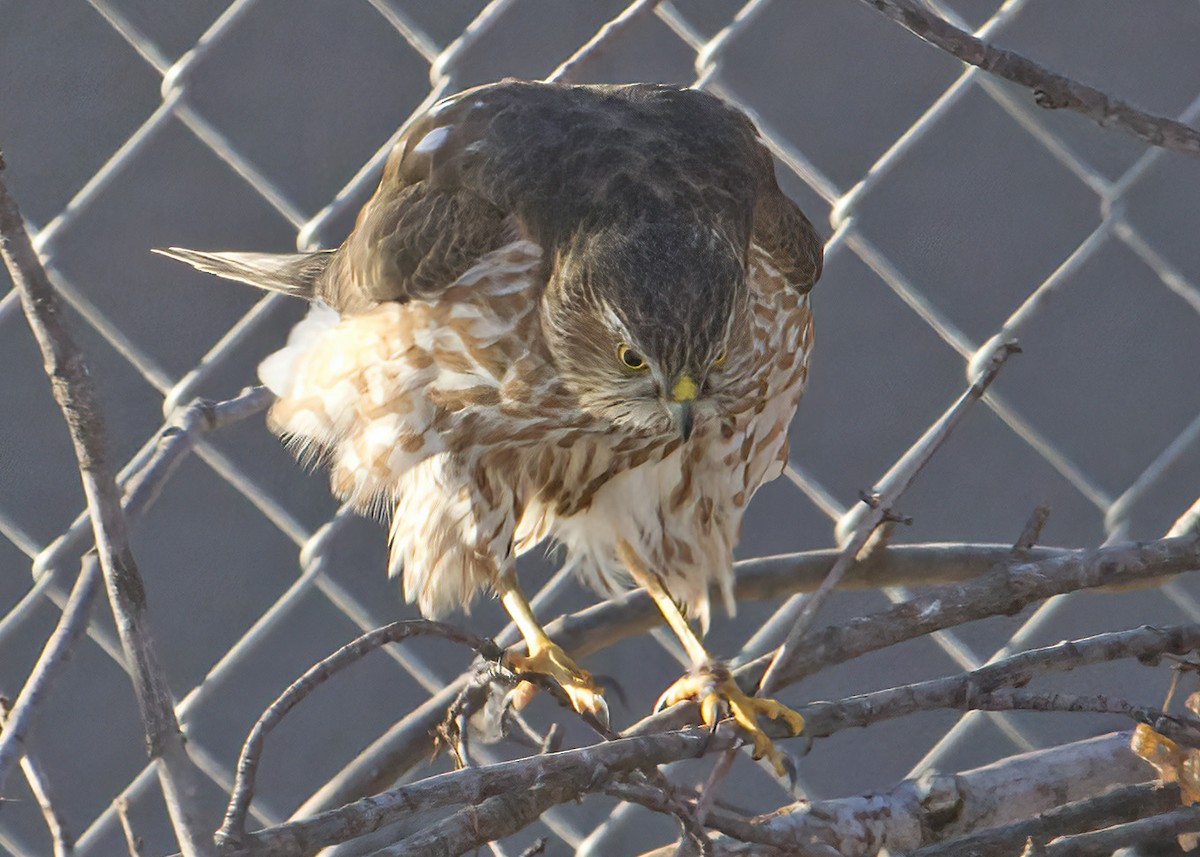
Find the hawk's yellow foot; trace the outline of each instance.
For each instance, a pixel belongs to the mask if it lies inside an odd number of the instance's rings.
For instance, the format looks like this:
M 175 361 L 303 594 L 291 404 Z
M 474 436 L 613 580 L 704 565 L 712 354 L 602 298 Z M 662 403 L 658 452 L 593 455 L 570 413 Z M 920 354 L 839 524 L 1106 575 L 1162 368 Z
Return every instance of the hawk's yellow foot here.
M 688 699 L 699 702 L 702 721 L 712 729 L 727 711 L 750 736 L 754 745 L 753 755 L 755 759 L 767 757 L 781 778 L 787 773 L 783 755 L 761 728 L 758 721 L 760 716 L 785 722 L 794 736 L 800 734 L 804 726 L 804 718 L 797 712 L 772 699 L 751 696 L 742 691 L 726 668 L 719 666 L 708 666 L 677 681 L 658 699 L 656 710 Z
M 715 664 L 685 618 L 679 605 L 667 590 L 661 578 L 649 570 L 631 545 L 622 539 L 617 546 L 618 554 L 636 583 L 645 587 L 696 666 L 694 672 L 673 684 L 659 699 L 656 709 L 692 698 L 699 703 L 703 722 L 712 728 L 721 719 L 723 710 L 727 710 L 741 727 L 749 733 L 754 743 L 754 759 L 768 757 L 780 778 L 788 774 L 783 755 L 759 726 L 758 717 L 763 716 L 786 721 L 795 736 L 803 729 L 804 719 L 800 714 L 773 700 L 751 696 L 743 692 L 733 679 L 727 668 Z
M 603 690 L 595 681 L 589 673 L 573 662 L 560 646 L 546 638 L 535 646 L 530 642 L 530 654 L 507 653 L 505 657 L 508 666 L 516 673 L 534 673 L 549 676 L 561 687 L 577 712 L 591 714 L 607 729 L 609 722 L 608 708 L 602 694 Z M 537 689 L 536 685 L 523 681 L 514 692 L 512 699 L 514 707 L 521 708 L 531 700 Z
M 606 730 L 609 725 L 609 712 L 600 687 L 588 672 L 579 667 L 561 648 L 548 637 L 533 612 L 510 569 L 497 576 L 495 587 L 504 605 L 522 634 L 528 646 L 528 655 L 507 653 L 505 657 L 508 665 L 516 672 L 535 673 L 549 676 L 561 687 L 577 712 L 594 716 Z M 529 682 L 522 682 L 513 693 L 512 703 L 518 709 L 527 705 L 537 691 L 536 686 Z

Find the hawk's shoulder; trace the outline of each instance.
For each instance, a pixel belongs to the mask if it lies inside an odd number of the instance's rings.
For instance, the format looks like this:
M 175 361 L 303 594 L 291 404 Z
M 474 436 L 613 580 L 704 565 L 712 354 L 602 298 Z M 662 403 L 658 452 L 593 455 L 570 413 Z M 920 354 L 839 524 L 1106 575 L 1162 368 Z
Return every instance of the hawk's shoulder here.
M 752 239 L 769 252 L 797 287 L 806 291 L 819 273 L 820 242 L 805 216 L 782 195 L 775 180 L 773 159 L 744 112 L 703 91 L 661 84 L 574 85 L 508 80 L 466 90 L 436 103 L 407 130 L 389 156 L 379 188 L 363 210 L 332 274 L 336 293 L 373 302 L 433 296 L 485 254 L 518 237 L 533 240 L 552 258 L 554 250 L 583 230 L 646 221 L 685 221 L 713 228 L 744 252 Z

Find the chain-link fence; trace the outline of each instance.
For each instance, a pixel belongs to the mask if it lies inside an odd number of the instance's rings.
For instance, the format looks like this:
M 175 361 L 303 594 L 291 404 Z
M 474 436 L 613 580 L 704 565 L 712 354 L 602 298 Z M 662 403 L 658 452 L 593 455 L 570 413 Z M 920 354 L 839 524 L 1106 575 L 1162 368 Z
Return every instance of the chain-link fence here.
M 0 1 L 0 130 L 9 181 L 65 301 L 106 404 L 110 441 L 127 477 L 152 464 L 155 476 L 134 502 L 134 548 L 147 584 L 152 619 L 192 755 L 210 781 L 200 803 L 216 817 L 231 786 L 239 746 L 257 716 L 287 682 L 359 632 L 414 613 L 384 574 L 384 532 L 335 508 L 321 475 L 306 475 L 254 417 L 206 433 L 208 412 L 185 409 L 198 396 L 225 401 L 253 382 L 256 362 L 279 345 L 302 307 L 184 270 L 147 252 L 153 246 L 275 250 L 337 245 L 370 192 L 400 123 L 445 94 L 502 76 L 547 77 L 574 55 L 573 80 L 693 82 L 749 110 L 777 159 L 781 185 L 830 236 L 825 274 L 814 295 L 817 336 L 810 387 L 793 426 L 788 477 L 765 487 L 749 513 L 739 555 L 746 558 L 834 545 L 833 527 L 964 389 L 974 360 L 1010 335 L 1024 348 L 899 504 L 912 520 L 892 540 L 1011 543 L 1035 505 L 1054 508 L 1043 540 L 1068 547 L 1161 536 L 1195 500 L 1200 474 L 1200 178 L 1194 162 L 1030 102 L 1028 93 L 960 64 L 853 0 L 640 3 L 539 0 L 433 3 L 398 0 L 249 0 L 164 3 L 153 0 Z M 0 692 L 18 691 L 59 615 L 91 537 L 73 459 L 12 289 L 0 299 L 0 564 Z M 125 853 L 128 830 L 150 855 L 177 848 L 151 768 L 110 615 L 99 608 L 26 743 L 82 856 Z M 1200 114 L 1200 6 L 1124 0 L 944 0 L 930 4 L 953 23 L 1162 114 L 1193 123 Z M 454 683 L 467 656 L 433 642 L 394 647 L 335 677 L 273 733 L 258 780 L 252 823 L 275 824 L 372 781 L 366 767 L 404 743 L 406 716 Z M 1146 623 L 1200 621 L 1197 583 L 1182 577 L 1153 590 L 1055 597 L 1030 610 L 917 639 L 817 675 L 783 693 L 784 702 L 840 696 L 973 667 L 1028 646 Z M 818 742 L 800 762 L 796 794 L 823 797 L 867 792 L 931 769 L 955 770 L 1124 725 L 1112 716 L 931 712 Z M 542 835 L 549 853 L 634 854 L 677 835 L 671 819 L 602 796 L 551 810 L 500 851 L 515 854 Z M 614 726 L 638 720 L 681 669 L 682 652 L 657 630 L 619 641 L 584 660 L 591 671 L 615 679 Z M 27 779 L 13 775 L 0 814 L 0 848 L 20 857 L 50 853 L 50 839 Z M 749 602 L 710 632 L 710 649 L 727 655 L 770 647 L 778 601 Z M 1116 687 L 1127 696 L 1161 700 L 1169 676 L 1134 666 L 1105 666 L 1067 677 L 1066 688 Z M 522 570 L 545 617 L 582 609 L 596 598 L 536 559 Z M 724 792 L 743 809 L 762 812 L 793 798 L 768 771 L 739 758 Z M 836 594 L 820 621 L 835 622 L 907 597 L 901 589 Z M 562 720 L 568 742 L 590 740 L 544 699 L 529 711 L 535 727 Z M 506 619 L 494 602 L 460 621 L 480 634 L 498 634 Z M 528 752 L 503 743 L 479 750 L 482 762 Z M 445 758 L 412 767 L 409 778 L 450 765 Z M 687 762 L 680 777 L 705 777 L 709 765 Z M 252 395 L 236 416 L 253 415 L 264 402 Z

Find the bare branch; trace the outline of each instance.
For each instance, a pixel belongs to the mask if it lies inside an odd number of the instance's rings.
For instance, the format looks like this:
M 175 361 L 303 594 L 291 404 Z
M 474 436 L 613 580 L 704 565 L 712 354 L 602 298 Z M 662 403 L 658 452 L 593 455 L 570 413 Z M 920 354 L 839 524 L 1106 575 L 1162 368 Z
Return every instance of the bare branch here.
M 101 579 L 100 568 L 94 555 L 89 555 L 84 561 L 68 601 L 53 631 L 11 709 L 5 716 L 0 737 L 0 793 L 14 763 L 24 754 L 25 739 L 34 722 L 38 707 L 48 694 L 51 686 L 66 665 L 73 645 L 86 630 Z
M 536 787 L 555 790 L 543 798 L 552 804 L 604 786 L 610 775 L 643 769 L 728 748 L 737 739 L 732 736 L 714 736 L 702 729 L 633 738 L 625 738 L 580 749 L 530 757 L 516 761 L 463 769 L 430 777 L 413 784 L 397 787 L 315 816 L 247 834 L 236 846 L 222 852 L 229 857 L 269 854 L 273 857 L 292 857 L 367 834 L 409 815 L 445 806 L 477 806 L 493 796 L 528 792 Z M 562 787 L 567 797 L 552 800 Z M 518 827 L 490 838 L 508 835 Z
M 51 790 L 48 779 L 38 762 L 27 752 L 23 751 L 20 765 L 28 786 L 38 804 L 51 837 L 54 857 L 69 857 L 74 852 L 73 839 L 65 819 L 59 810 L 56 800 Z M 7 728 L 7 701 L 0 698 L 0 729 Z M 98 573 L 94 578 L 97 583 L 99 578 Z
M 760 831 L 756 825 L 747 819 L 741 819 L 709 809 L 705 820 L 701 822 L 693 809 L 689 814 L 686 802 L 678 800 L 678 796 L 652 784 L 621 781 L 611 783 L 605 789 L 606 793 L 621 800 L 637 804 L 652 810 L 673 816 L 686 828 L 703 830 L 702 823 L 735 839 L 750 842 L 771 843 L 769 834 Z M 711 841 L 706 838 L 706 844 L 711 850 Z
M 676 853 L 682 856 L 698 852 L 704 857 L 712 854 L 712 844 L 695 810 L 662 789 L 643 783 L 634 783 L 626 781 L 613 781 L 604 788 L 605 793 L 620 800 L 635 803 L 674 819 L 680 826 L 682 836 Z
M 1117 129 L 1146 143 L 1193 157 L 1200 157 L 1200 132 L 1175 120 L 1150 114 L 1094 88 L 1052 71 L 1017 53 L 997 48 L 956 27 L 913 0 L 863 0 L 868 4 L 925 41 L 969 64 L 1031 90 L 1037 105 L 1046 109 L 1066 109 L 1079 113 L 1102 127 Z
M 1063 806 L 1087 802 L 1118 786 L 1143 784 L 1154 772 L 1129 749 L 1130 732 L 1120 732 L 1008 758 L 987 766 L 955 774 L 930 773 L 918 779 L 906 781 L 881 794 L 800 803 L 752 821 L 752 831 L 728 832 L 741 841 L 720 837 L 714 840 L 714 854 L 725 855 L 801 853 L 874 855 L 885 847 L 892 853 L 906 852 L 936 842 L 957 843 L 964 834 L 1026 821 Z M 951 849 L 947 854 L 964 854 L 972 851 Z
M 197 399 L 172 417 L 160 431 L 153 456 L 125 483 L 123 503 L 127 517 L 133 518 L 142 513 L 153 504 L 167 481 L 186 455 L 192 450 L 201 434 L 216 430 L 238 422 L 265 410 L 275 398 L 266 387 L 259 386 L 245 389 L 234 398 L 219 402 Z
M 1047 857 L 1108 857 L 1115 851 L 1126 847 L 1168 841 L 1181 834 L 1200 831 L 1200 806 L 1177 807 L 1172 811 L 1100 830 L 1064 837 L 1048 844 L 1042 852 Z
M 1035 547 L 1026 561 L 1013 558 L 1011 545 L 936 545 L 890 546 L 875 553 L 855 567 L 843 582 L 848 586 L 893 584 L 884 581 L 915 580 L 970 580 L 964 584 L 935 587 L 914 600 L 846 624 L 808 634 L 804 664 L 806 675 L 898 642 L 986 616 L 1013 613 L 1035 600 L 1086 586 L 1099 586 L 1109 580 L 1174 574 L 1200 567 L 1195 537 L 1141 545 L 1115 545 L 1087 552 Z M 431 735 L 464 685 L 464 676 L 427 701 L 366 749 L 301 808 L 309 814 L 382 790 L 429 754 Z M 551 622 L 546 629 L 557 642 L 578 657 L 661 624 L 661 615 L 644 591 L 630 591 L 613 599 Z M 737 600 L 767 599 L 818 585 L 840 552 L 835 549 L 762 558 L 738 563 Z M 624 734 L 650 734 L 694 722 L 695 705 L 685 703 L 648 717 L 626 730 Z M 738 671 L 741 686 L 752 688 L 766 661 L 759 660 Z
M 226 427 L 262 411 L 273 401 L 274 395 L 263 386 L 245 389 L 233 399 L 217 402 L 198 399 L 176 412 L 158 431 L 152 441 L 138 451 L 129 467 L 132 471 L 119 481 L 123 490 L 122 507 L 128 521 L 134 521 L 151 507 L 186 454 L 195 447 L 203 433 Z M 91 543 L 88 517 L 82 516 L 37 557 L 34 564 L 34 577 L 57 574 L 73 556 L 87 549 Z
M 468 804 L 456 813 L 392 846 L 375 851 L 370 857 L 454 857 L 474 850 L 486 843 L 515 833 L 534 822 L 551 807 L 570 801 L 599 787 L 600 783 L 589 783 L 570 779 L 557 783 L 496 795 L 477 805 Z
M 128 801 L 126 797 L 120 795 L 114 802 L 114 807 L 121 827 L 129 857 L 140 857 L 143 850 L 143 842 L 133 829 L 128 813 Z
M 359 754 L 301 807 L 300 814 L 315 813 L 382 790 L 429 755 L 432 735 L 471 676 L 464 675 L 417 708 Z M 1014 562 L 1010 545 L 927 544 L 888 546 L 856 564 L 845 577 L 840 588 L 852 589 L 942 583 L 978 578 L 1000 565 Z M 643 590 L 634 590 L 547 624 L 547 632 L 575 657 L 583 657 L 636 634 L 644 633 L 663 623 L 662 614 Z M 824 580 L 840 552 L 834 549 L 756 558 L 736 563 L 735 591 L 738 602 L 773 599 L 799 591 L 812 591 Z M 1047 559 L 1073 552 L 1055 548 L 1035 548 L 1028 559 Z
M 940 707 L 1012 710 L 1098 711 L 1122 714 L 1196 741 L 1200 736 L 1190 719 L 1168 718 L 1159 711 L 1108 698 L 1028 693 L 1007 688 L 1024 685 L 1038 674 L 1052 670 L 1065 670 L 1119 658 L 1153 659 L 1164 654 L 1183 654 L 1200 646 L 1200 624 L 1161 629 L 1144 628 L 1106 634 L 1022 653 L 961 676 L 928 681 L 831 703 L 817 703 L 801 709 L 809 723 L 809 734 L 817 737 L 907 713 Z M 272 854 L 300 853 L 372 831 L 404 814 L 446 805 L 476 803 L 479 799 L 501 793 L 472 782 L 470 794 L 450 794 L 450 788 L 436 789 L 436 777 L 367 800 L 305 822 L 296 822 L 247 837 L 245 845 L 269 846 Z M 810 840 L 818 827 L 839 842 L 866 823 L 879 824 L 881 798 L 862 798 L 807 807 L 802 831 L 779 835 L 775 829 L 721 816 L 709 819 L 711 826 L 743 839 L 780 849 Z M 1094 745 L 1075 745 L 1071 782 L 1098 786 L 1097 761 L 1103 759 L 1103 783 L 1140 781 L 1152 773 L 1145 763 L 1128 751 L 1126 735 L 1115 746 L 1109 740 L 1098 754 Z M 889 818 L 895 817 L 898 830 L 912 827 L 912 812 L 933 813 L 938 807 L 959 805 L 971 779 L 946 778 L 903 784 L 887 796 Z M 981 768 L 987 787 L 974 796 L 975 802 L 1000 794 L 999 782 L 1021 770 L 1044 780 L 1065 775 L 1068 762 L 1056 756 L 1052 764 L 1029 759 L 1008 760 L 1003 775 Z M 594 782 L 597 771 L 617 772 L 618 764 L 579 760 L 572 768 L 544 772 L 535 779 L 511 783 L 510 788 L 519 790 L 528 781 L 542 786 L 563 777 L 590 777 L 585 782 Z M 681 816 L 685 809 L 654 790 L 610 782 L 606 791 Z M 312 833 L 328 826 L 328 818 L 340 813 L 335 840 Z M 561 753 L 507 765 L 537 764 L 539 758 L 561 760 L 573 754 Z M 713 738 L 728 747 L 734 738 L 724 728 Z M 520 819 L 525 803 L 514 808 L 504 803 L 505 811 Z M 561 803 L 557 790 L 539 799 Z M 631 739 L 588 749 L 600 752 Z M 642 756 L 646 768 L 662 758 Z M 409 840 L 401 844 L 409 848 L 427 840 Z M 398 812 L 381 813 L 382 807 L 398 807 Z M 456 831 L 464 830 L 460 819 L 452 824 Z M 492 766 L 471 771 L 492 771 L 504 766 Z M 467 849 L 487 840 L 470 840 Z M 916 840 L 905 847 L 917 847 L 925 842 Z M 511 776 L 528 776 L 527 768 Z
M 223 849 L 235 846 L 242 841 L 245 830 L 245 823 L 252 798 L 257 770 L 266 735 L 298 704 L 332 676 L 382 646 L 418 636 L 435 636 L 467 645 L 489 660 L 498 659 L 503 651 L 491 641 L 446 624 L 427 620 L 410 620 L 396 622 L 362 635 L 311 667 L 278 696 L 257 720 L 244 745 L 238 761 L 236 779 L 223 824 L 217 835 L 217 842 Z
M 860 727 L 920 711 L 938 708 L 958 708 L 987 707 L 985 697 L 1003 688 L 1021 688 L 1037 676 L 1052 671 L 1067 671 L 1088 665 L 1132 657 L 1151 664 L 1164 654 L 1182 655 L 1200 649 L 1200 623 L 1162 628 L 1147 627 L 1103 634 L 1020 653 L 964 674 L 931 680 L 843 699 L 837 702 L 817 702 L 804 707 L 800 712 L 806 717 L 806 736 L 825 737 L 847 728 Z
M 1038 542 L 1049 517 L 1051 510 L 1048 505 L 1040 505 L 1033 512 L 1024 526 L 1013 547 L 1014 554 L 1021 558 L 1027 558 L 1029 552 Z
M 1039 693 L 1016 689 L 1003 688 L 985 693 L 966 701 L 966 708 L 991 711 L 1015 711 L 1078 712 L 1119 714 L 1150 726 L 1156 732 L 1184 746 L 1200 749 L 1200 720 L 1188 715 L 1170 715 L 1157 708 L 1138 705 L 1123 699 L 1100 695 L 1079 695 L 1048 692 Z
M 923 594 L 884 611 L 807 634 L 796 646 L 797 657 L 780 677 L 780 687 L 828 667 L 896 643 L 987 616 L 1012 615 L 1030 603 L 1067 592 L 1185 572 L 1200 568 L 1200 537 L 1186 536 L 1145 543 L 1120 544 L 1059 556 L 1037 562 L 1017 562 L 974 581 L 929 589 Z M 765 668 L 764 657 L 739 670 L 739 682 L 753 682 L 758 669 Z
M 151 757 L 158 759 L 160 780 L 175 830 L 185 855 L 213 853 L 213 847 L 197 814 L 195 800 L 201 777 L 187 754 L 174 710 L 174 702 L 157 656 L 147 621 L 145 589 L 130 549 L 118 490 L 109 464 L 100 404 L 81 353 L 66 328 L 62 306 L 31 243 L 19 211 L 4 182 L 0 180 L 0 250 L 20 298 L 25 314 L 41 350 L 53 393 L 67 422 L 92 520 L 96 546 L 116 624 L 130 670 Z
M 931 588 L 923 594 L 879 612 L 808 633 L 798 644 L 798 657 L 781 682 L 785 685 L 832 666 L 909 639 L 992 615 L 1012 615 L 1030 603 L 1066 592 L 1170 575 L 1200 568 L 1200 536 L 1186 536 L 1145 543 L 1128 543 L 1058 555 L 1033 563 L 1013 559 L 976 581 Z M 647 734 L 696 722 L 696 705 L 686 702 L 645 718 L 623 734 Z M 734 671 L 741 687 L 753 689 L 769 658 L 765 656 Z
M 1026 841 L 1031 838 L 1038 842 L 1045 842 L 1055 837 L 1091 831 L 1137 820 L 1169 811 L 1180 806 L 1178 786 L 1147 783 L 1127 787 L 1048 810 L 1035 817 L 930 845 L 912 852 L 908 857 L 953 857 L 967 853 L 975 857 L 1009 857 L 1020 852 Z
M 845 540 L 841 553 L 818 590 L 805 600 L 785 640 L 777 649 L 759 683 L 760 693 L 769 694 L 780 686 L 780 680 L 786 675 L 796 656 L 798 642 L 814 622 L 817 612 L 852 565 L 874 532 L 893 512 L 893 506 L 961 421 L 972 405 L 980 399 L 997 376 L 1009 356 L 1020 351 L 1016 343 L 1009 341 L 994 348 L 984 369 L 974 379 L 968 388 L 901 458 L 885 475 L 873 493 L 874 502 L 860 504 L 838 524 L 839 537 Z M 786 604 L 779 613 L 789 610 Z

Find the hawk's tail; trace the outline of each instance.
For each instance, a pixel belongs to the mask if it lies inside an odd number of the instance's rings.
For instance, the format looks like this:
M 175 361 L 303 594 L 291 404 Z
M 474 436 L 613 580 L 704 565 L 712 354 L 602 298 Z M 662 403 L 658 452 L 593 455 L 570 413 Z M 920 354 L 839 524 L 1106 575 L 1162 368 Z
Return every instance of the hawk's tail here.
M 199 270 L 225 278 L 242 282 L 267 290 L 310 299 L 318 296 L 320 282 L 332 259 L 334 251 L 328 250 L 311 253 L 281 254 L 250 252 L 208 252 L 176 247 L 155 248 L 153 252 L 187 263 Z

